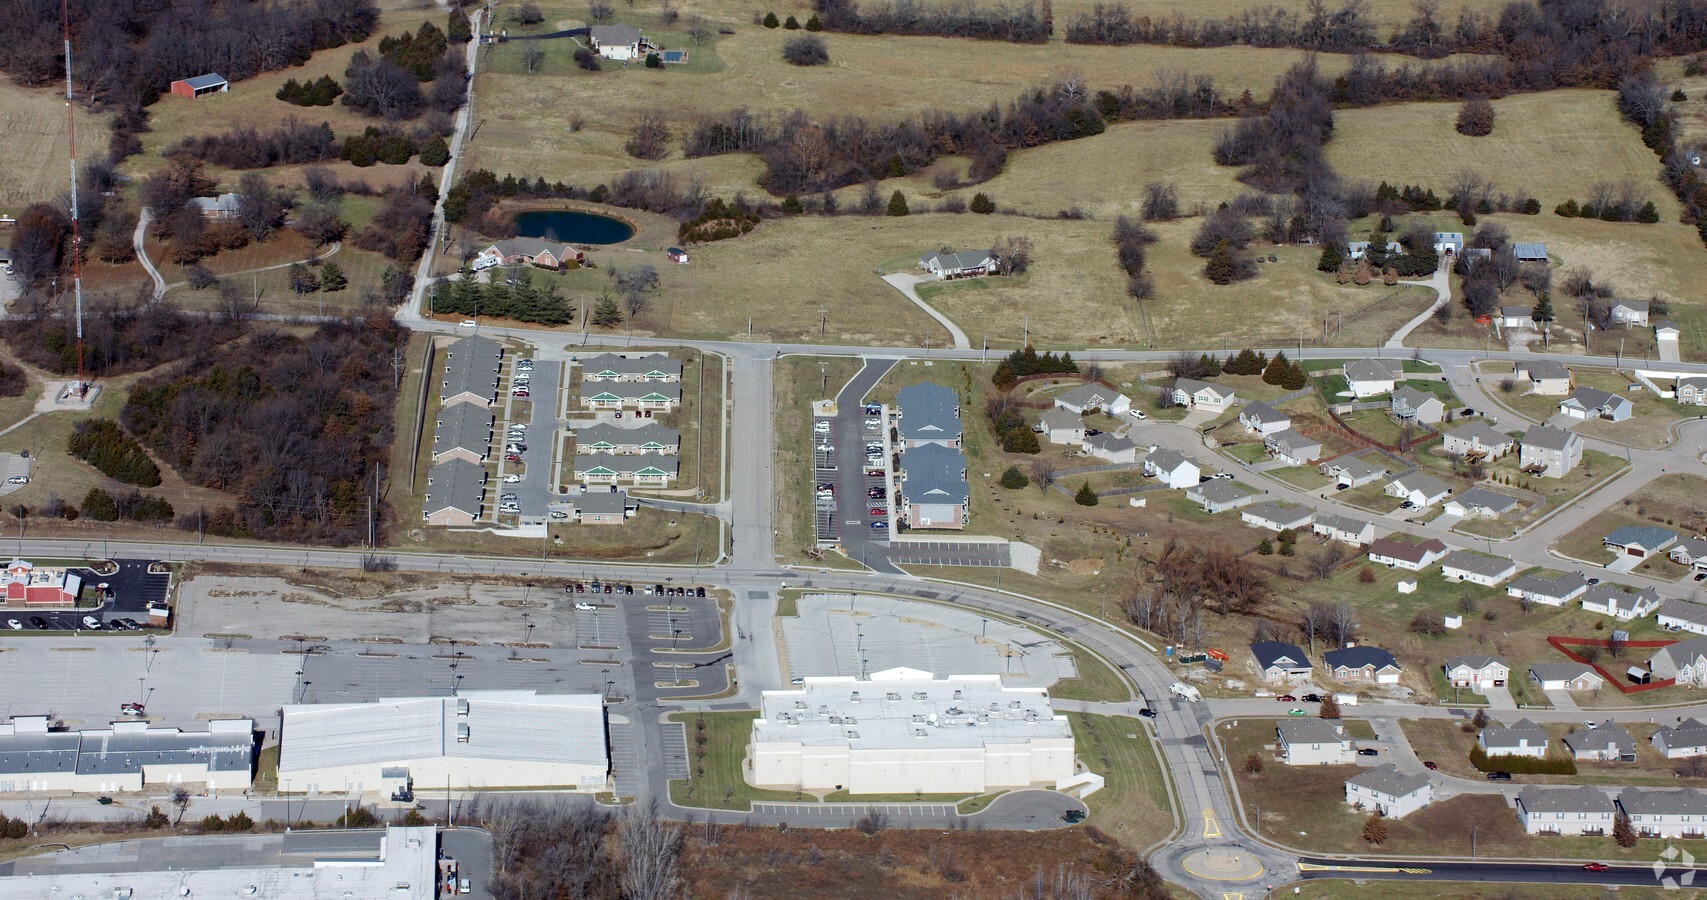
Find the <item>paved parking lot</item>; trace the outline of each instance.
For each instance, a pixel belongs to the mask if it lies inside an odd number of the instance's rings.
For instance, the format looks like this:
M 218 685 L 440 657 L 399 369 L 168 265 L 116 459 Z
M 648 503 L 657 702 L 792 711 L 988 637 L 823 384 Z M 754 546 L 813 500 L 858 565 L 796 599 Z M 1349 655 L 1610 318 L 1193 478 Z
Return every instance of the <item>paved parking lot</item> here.
M 27 485 L 7 483 L 11 477 L 30 476 L 32 459 L 15 453 L 0 453 L 0 497 L 21 489 Z
M 114 573 L 98 573 L 89 568 L 72 569 L 83 575 L 86 587 L 92 588 L 104 582 L 113 593 L 113 599 L 94 608 L 56 611 L 20 607 L 0 610 L 0 621 L 17 620 L 27 631 L 86 631 L 82 620 L 89 615 L 105 623 L 120 617 L 130 618 L 146 624 L 148 602 L 165 601 L 170 590 L 171 576 L 168 572 L 150 573 L 151 561 L 121 558 L 113 561 L 118 567 Z M 37 629 L 32 622 L 38 617 L 47 624 L 47 629 Z
M 994 543 L 943 541 L 906 541 L 893 542 L 889 548 L 888 557 L 893 563 L 908 565 L 944 565 L 981 567 L 1008 566 L 1010 561 L 1007 542 Z
M 524 524 L 538 524 L 546 521 L 549 505 L 555 498 L 557 483 L 556 453 L 564 438 L 559 413 L 565 364 L 558 362 L 536 361 L 533 369 L 530 389 L 531 415 L 523 444 L 528 448 L 521 453 L 524 466 L 522 483 L 504 487 L 519 488 L 520 522 Z
M 686 742 L 686 725 L 681 723 L 666 723 L 661 726 L 661 749 L 666 776 L 671 779 L 685 778 L 689 776 L 689 767 Z
M 836 481 L 841 505 L 838 520 L 841 547 L 848 557 L 880 571 L 893 572 L 897 571 L 886 559 L 885 552 L 890 532 L 888 528 L 872 529 L 872 522 L 881 522 L 892 528 L 893 515 L 888 511 L 896 494 L 887 475 L 867 476 L 868 469 L 882 469 L 887 473 L 890 455 L 885 451 L 876 467 L 868 465 L 867 446 L 874 442 L 889 446 L 881 425 L 885 416 L 869 415 L 865 407 L 866 398 L 870 391 L 895 364 L 893 359 L 865 359 L 863 368 L 837 394 L 837 416 L 832 426 L 837 446 L 838 471 Z M 886 495 L 881 499 L 867 497 L 869 491 L 881 487 Z M 874 508 L 886 510 L 883 516 L 871 516 L 869 511 Z M 867 427 L 873 421 L 880 423 L 878 428 Z
M 891 827 L 907 827 L 910 821 L 921 820 L 936 821 L 957 819 L 958 811 L 954 804 L 931 804 L 927 803 L 891 804 L 794 803 L 754 802 L 751 807 L 755 813 L 845 820 L 849 817 L 875 812 L 889 816 Z

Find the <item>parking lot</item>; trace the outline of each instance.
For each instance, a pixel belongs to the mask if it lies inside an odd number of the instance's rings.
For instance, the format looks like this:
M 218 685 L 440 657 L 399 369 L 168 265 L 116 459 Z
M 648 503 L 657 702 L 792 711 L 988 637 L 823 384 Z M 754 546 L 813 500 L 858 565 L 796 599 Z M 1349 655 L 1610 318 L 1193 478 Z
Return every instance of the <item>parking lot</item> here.
M 519 484 L 502 485 L 506 490 L 499 493 L 516 493 L 519 507 L 519 523 L 524 524 L 544 524 L 558 488 L 554 458 L 563 439 L 560 417 L 564 363 L 539 361 L 515 373 L 518 377 L 530 375 L 528 400 L 531 411 L 521 444 L 525 449 L 520 453 L 522 478 Z M 528 365 L 519 360 L 517 365 Z M 512 397 L 512 410 L 516 401 Z
M 864 398 L 893 365 L 893 360 L 866 359 L 864 367 L 837 394 L 837 414 L 831 426 L 839 469 L 834 480 L 841 501 L 837 517 L 842 551 L 850 558 L 882 571 L 896 571 L 884 558 L 894 516 L 891 505 L 895 493 L 889 473 L 892 455 L 885 423 L 887 411 L 880 405 L 868 405 Z
M 86 596 L 95 591 L 98 585 L 107 584 L 111 598 L 92 608 L 54 610 L 32 609 L 19 605 L 0 612 L 0 623 L 6 624 L 9 630 L 42 631 L 89 631 L 84 623 L 85 617 L 92 617 L 106 628 L 116 619 L 129 619 L 146 626 L 148 621 L 147 606 L 150 602 L 161 602 L 167 599 L 171 583 L 170 571 L 149 572 L 152 561 L 129 559 L 113 560 L 118 569 L 110 573 L 101 573 L 89 568 L 71 568 L 83 576 Z M 18 622 L 19 628 L 10 629 L 12 621 Z
M 902 565 L 941 565 L 983 567 L 1009 566 L 1009 545 L 1005 542 L 942 541 L 937 540 L 925 541 L 904 540 L 893 543 L 889 549 L 889 561 Z

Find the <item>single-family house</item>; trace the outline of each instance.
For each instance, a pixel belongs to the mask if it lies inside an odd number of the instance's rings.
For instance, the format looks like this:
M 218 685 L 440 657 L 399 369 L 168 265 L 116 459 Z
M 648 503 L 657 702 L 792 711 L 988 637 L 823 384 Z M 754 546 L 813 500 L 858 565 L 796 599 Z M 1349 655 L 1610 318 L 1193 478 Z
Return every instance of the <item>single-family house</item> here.
M 195 208 L 203 218 L 216 219 L 231 219 L 239 216 L 241 211 L 241 195 L 234 193 L 223 193 L 215 197 L 192 197 L 188 203 Z
M 1662 628 L 1673 631 L 1685 631 L 1699 635 L 1707 635 L 1707 604 L 1697 603 L 1679 599 L 1666 599 L 1657 610 L 1657 622 Z
M 580 361 L 582 380 L 586 382 L 659 382 L 673 383 L 682 381 L 682 362 L 664 353 L 650 353 L 635 355 L 627 355 L 612 353 L 603 353 L 588 357 Z
M 1699 571 L 1707 571 L 1707 537 L 1687 535 L 1679 538 L 1668 552 L 1668 558 L 1680 564 Z
M 1099 410 L 1113 416 L 1122 416 L 1127 414 L 1131 407 L 1131 399 L 1115 389 L 1096 382 L 1088 382 L 1065 392 L 1055 398 L 1054 405 L 1065 410 L 1081 415 Z
M 952 388 L 929 382 L 923 382 L 901 388 L 897 393 L 897 436 L 902 450 L 933 444 L 949 448 L 959 448 L 962 444 L 963 432 L 959 394 Z M 1076 415 L 1083 410 L 1069 409 L 1065 410 Z
M 1651 742 L 1655 749 L 1667 758 L 1676 759 L 1707 755 L 1707 726 L 1693 716 L 1675 725 L 1659 728 L 1652 737 Z
M 1390 413 L 1396 418 L 1424 425 L 1437 424 L 1443 420 L 1445 413 L 1445 405 L 1438 396 L 1407 385 L 1400 385 L 1392 393 L 1389 406 Z
M 1198 504 L 1204 512 L 1214 514 L 1242 507 L 1254 501 L 1257 496 L 1255 492 L 1231 480 L 1221 479 L 1213 479 L 1187 488 L 1185 496 L 1189 500 Z
M 1512 248 L 1512 253 L 1519 262 L 1534 262 L 1547 263 L 1549 259 L 1545 245 L 1541 243 L 1513 243 Z
M 1143 472 L 1147 476 L 1156 478 L 1168 487 L 1177 489 L 1193 487 L 1199 483 L 1200 468 L 1178 451 L 1170 449 L 1160 449 L 1148 454 L 1143 463 Z
M 1572 661 L 1535 664 L 1531 666 L 1528 679 L 1544 691 L 1592 691 L 1604 686 L 1605 680 L 1588 664 Z
M 632 409 L 670 412 L 681 402 L 681 385 L 677 383 L 625 382 L 608 383 L 595 383 L 590 386 L 584 383 L 581 390 L 582 406 L 592 410 L 613 410 Z
M 1349 362 L 1342 370 L 1349 389 L 1355 398 L 1362 399 L 1391 393 L 1402 372 L 1402 362 L 1395 359 L 1383 359 L 1365 358 Z
M 1577 387 L 1558 405 L 1559 412 L 1569 418 L 1582 420 L 1598 418 L 1614 421 L 1624 421 L 1633 414 L 1634 404 L 1625 397 L 1589 387 Z
M 1613 302 L 1609 312 L 1612 323 L 1627 326 L 1649 325 L 1650 305 L 1649 301 L 1629 300 L 1620 299 Z
M 1583 597 L 1582 606 L 1584 610 L 1610 616 L 1622 622 L 1644 617 L 1658 609 L 1661 602 L 1659 595 L 1651 587 L 1633 591 L 1619 585 L 1604 583 L 1589 587 Z
M 1598 725 L 1586 725 L 1567 734 L 1562 740 L 1575 760 L 1617 762 L 1635 762 L 1637 758 L 1634 738 L 1613 720 L 1609 719 Z
M 502 347 L 495 341 L 480 336 L 471 336 L 455 340 L 445 351 L 445 372 L 441 381 L 440 400 L 441 408 L 459 403 L 472 403 L 487 407 L 495 402 L 498 394 L 502 354 Z
M 1356 808 L 1379 813 L 1384 817 L 1397 819 L 1422 808 L 1432 801 L 1434 794 L 1433 782 L 1426 774 L 1401 772 L 1394 764 L 1389 763 L 1363 771 L 1345 781 L 1345 802 Z
M 1264 446 L 1273 458 L 1291 465 L 1305 465 L 1319 458 L 1322 454 L 1322 445 L 1318 440 L 1308 437 L 1293 429 L 1288 428 L 1283 430 L 1266 435 L 1264 439 Z
M 1456 550 L 1442 560 L 1442 574 L 1448 582 L 1466 581 L 1490 587 L 1497 585 L 1516 574 L 1517 564 L 1511 560 L 1466 550 Z
M 584 454 L 597 453 L 636 454 L 677 454 L 680 447 L 680 433 L 654 421 L 648 421 L 640 427 L 623 428 L 603 423 L 577 428 L 573 432 L 576 452 Z
M 1681 329 L 1674 322 L 1664 319 L 1652 320 L 1655 339 L 1659 346 L 1659 357 L 1666 360 L 1667 344 L 1672 345 L 1671 350 L 1675 353 L 1675 346 L 1681 337 Z
M 1337 485 L 1350 488 L 1373 482 L 1386 474 L 1387 470 L 1384 465 L 1359 456 L 1347 456 L 1321 463 L 1318 467 L 1322 474 L 1334 479 Z
M 1603 790 L 1592 786 L 1570 787 L 1547 787 L 1526 785 L 1517 796 L 1515 803 L 1519 819 L 1528 835 L 1603 835 L 1612 832 L 1615 816 L 1614 805 Z
M 1481 487 L 1473 487 L 1449 499 L 1442 509 L 1448 514 L 1468 518 L 1488 518 L 1495 519 L 1518 508 L 1519 502 L 1516 498 Z
M 1078 444 L 1084 439 L 1086 429 L 1080 416 L 1059 407 L 1051 407 L 1040 415 L 1038 430 L 1042 433 L 1047 441 L 1053 444 Z
M 1525 575 L 1512 581 L 1507 587 L 1508 596 L 1529 602 L 1558 607 L 1582 595 L 1588 588 L 1587 580 L 1580 574 L 1572 572 L 1550 579 L 1535 574 Z
M 1371 522 L 1351 517 L 1327 513 L 1322 513 L 1314 517 L 1312 524 L 1313 533 L 1334 540 L 1358 546 L 1370 545 L 1375 540 L 1375 525 Z
M 1627 787 L 1618 795 L 1617 804 L 1620 811 L 1627 817 L 1638 836 L 1665 838 L 1700 838 L 1707 835 L 1707 794 L 1698 789 L 1688 788 L 1673 790 Z
M 585 490 L 572 502 L 572 521 L 579 524 L 596 525 L 620 525 L 638 513 L 638 502 L 630 498 L 626 492 L 615 490 Z
M 479 404 L 457 403 L 447 407 L 441 407 L 436 417 L 431 460 L 436 464 L 452 459 L 462 459 L 472 463 L 483 463 L 489 456 L 494 416 L 490 408 Z
M 1291 425 L 1290 417 L 1263 401 L 1255 401 L 1248 404 L 1240 411 L 1239 420 L 1242 426 L 1252 433 L 1265 436 L 1290 429 Z
M 1443 669 L 1448 684 L 1454 687 L 1467 687 L 1479 693 L 1488 686 L 1503 687 L 1510 674 L 1510 665 L 1501 658 L 1484 654 L 1447 657 L 1444 662 Z
M 1235 391 L 1227 386 L 1186 378 L 1178 378 L 1172 387 L 1171 398 L 1173 405 L 1221 412 L 1231 407 L 1235 399 Z
M 1498 324 L 1501 329 L 1528 329 L 1534 327 L 1533 308 L 1527 305 L 1517 305 L 1515 306 L 1501 306 L 1497 319 Z
M 962 529 L 969 519 L 969 488 L 966 478 L 966 458 L 962 450 L 933 443 L 927 443 L 901 451 L 900 460 L 900 517 L 910 528 Z
M 1313 667 L 1304 651 L 1296 645 L 1277 641 L 1260 641 L 1251 643 L 1250 648 L 1257 672 L 1267 684 L 1287 684 L 1310 681 L 1313 673 Z
M 1347 256 L 1351 259 L 1363 259 L 1368 253 L 1372 242 L 1366 241 L 1354 241 L 1347 244 Z M 1390 255 L 1404 253 L 1404 247 L 1396 241 L 1388 241 L 1385 246 L 1385 252 Z
M 1368 557 L 1371 562 L 1409 571 L 1420 571 L 1444 557 L 1449 550 L 1440 540 L 1431 538 L 1423 541 L 1402 540 L 1395 537 L 1382 537 L 1372 541 L 1369 546 Z
M 1581 461 L 1583 446 L 1582 438 L 1573 432 L 1538 424 L 1530 427 L 1522 439 L 1520 446 L 1520 467 L 1524 472 L 1544 477 L 1557 478 L 1564 477 Z
M 1502 457 L 1516 448 L 1516 439 L 1479 421 L 1472 421 L 1446 433 L 1443 437 L 1442 448 L 1447 454 L 1469 460 L 1490 460 Z
M 170 92 L 175 95 L 191 99 L 195 99 L 208 94 L 229 92 L 229 81 L 217 73 L 210 73 L 184 79 L 174 80 L 170 86 Z
M 1657 526 L 1641 526 L 1625 525 L 1617 528 L 1603 537 L 1603 546 L 1621 555 L 1645 557 L 1664 550 L 1676 543 L 1678 536 L 1676 532 Z
M 472 268 L 477 271 L 495 266 L 522 263 L 553 270 L 559 270 L 571 264 L 579 265 L 585 262 L 585 253 L 565 243 L 537 238 L 519 237 L 499 241 L 478 253 L 472 262 Z
M 921 256 L 919 266 L 938 278 L 946 280 L 955 278 L 980 276 L 987 275 L 996 270 L 998 260 L 987 250 L 967 250 L 956 252 L 941 252 L 928 254 Z
M 1402 499 L 1419 509 L 1428 507 L 1444 499 L 1451 494 L 1452 488 L 1441 480 L 1418 470 L 1401 476 L 1388 483 L 1383 489 L 1385 494 Z
M 1674 394 L 1678 402 L 1683 404 L 1707 406 L 1707 376 L 1687 376 L 1676 379 L 1674 386 Z
M 1522 719 L 1510 726 L 1498 721 L 1490 721 L 1477 736 L 1477 743 L 1489 756 L 1502 755 L 1541 758 L 1545 757 L 1550 746 L 1550 739 L 1545 731 L 1529 719 Z
M 1080 443 L 1085 453 L 1111 463 L 1122 464 L 1133 464 L 1136 460 L 1136 444 L 1130 438 L 1110 432 L 1100 432 L 1093 435 L 1086 435 Z
M 1654 680 L 1674 679 L 1681 684 L 1707 685 L 1707 637 L 1696 637 L 1673 644 L 1658 648 L 1647 661 L 1648 672 Z
M 652 454 L 576 453 L 573 459 L 574 476 L 583 486 L 628 483 L 638 487 L 667 488 L 678 477 L 680 457 Z
M 1305 507 L 1284 503 L 1267 502 L 1251 505 L 1241 510 L 1241 519 L 1245 524 L 1277 532 L 1289 529 L 1300 529 L 1310 525 L 1312 517 L 1312 511 Z
M 1561 363 L 1551 360 L 1531 360 L 1514 364 L 1514 379 L 1520 382 L 1528 382 L 1530 393 L 1549 396 L 1563 396 L 1569 393 L 1573 383 L 1572 372 Z
M 1390 652 L 1380 648 L 1362 645 L 1357 645 L 1326 651 L 1323 655 L 1323 666 L 1330 678 L 1342 682 L 1365 682 L 1379 684 L 1398 684 L 1403 670 Z
M 1346 764 L 1355 761 L 1351 740 L 1343 733 L 1341 726 L 1331 721 L 1313 717 L 1285 719 L 1277 723 L 1277 747 L 1281 760 L 1292 766 Z
M 1464 248 L 1464 234 L 1459 232 L 1438 232 L 1433 235 L 1435 252 L 1440 256 L 1461 254 Z
M 643 58 L 648 53 L 656 49 L 642 34 L 638 29 L 626 24 L 615 25 L 594 25 L 589 28 L 588 37 L 594 51 L 604 58 L 619 61 L 626 61 Z
M 446 526 L 470 526 L 481 515 L 488 471 L 482 466 L 464 459 L 452 458 L 429 469 L 423 500 L 423 518 L 426 524 Z

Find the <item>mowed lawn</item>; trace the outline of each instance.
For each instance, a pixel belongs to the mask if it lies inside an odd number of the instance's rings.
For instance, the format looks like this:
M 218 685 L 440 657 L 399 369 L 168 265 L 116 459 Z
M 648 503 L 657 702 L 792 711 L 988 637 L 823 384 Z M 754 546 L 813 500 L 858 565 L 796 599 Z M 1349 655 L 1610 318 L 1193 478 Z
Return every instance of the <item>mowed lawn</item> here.
M 0 155 L 0 212 L 15 216 L 31 203 L 49 201 L 69 188 L 67 125 L 63 89 L 21 87 L 8 79 L 0 79 L 0 134 L 4 134 L 6 152 Z M 105 118 L 81 112 L 76 115 L 77 138 L 86 155 L 92 147 L 103 153 L 110 133 Z

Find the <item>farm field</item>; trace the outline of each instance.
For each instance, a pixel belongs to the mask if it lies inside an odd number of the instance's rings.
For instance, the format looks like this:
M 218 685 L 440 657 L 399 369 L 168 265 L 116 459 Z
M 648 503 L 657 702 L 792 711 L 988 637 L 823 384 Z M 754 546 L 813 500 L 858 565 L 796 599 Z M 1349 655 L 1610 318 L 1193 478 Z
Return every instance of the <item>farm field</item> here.
M 68 189 L 67 144 L 65 106 L 62 83 L 56 94 L 53 88 L 27 88 L 0 77 L 0 133 L 5 135 L 7 153 L 0 154 L 0 213 L 16 216 L 30 203 L 49 201 Z M 75 118 L 79 147 L 105 149 L 110 131 L 105 118 L 80 111 Z

